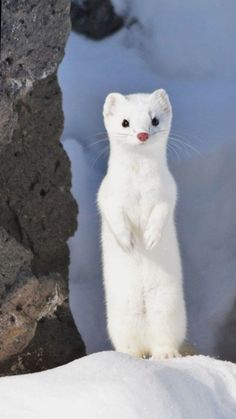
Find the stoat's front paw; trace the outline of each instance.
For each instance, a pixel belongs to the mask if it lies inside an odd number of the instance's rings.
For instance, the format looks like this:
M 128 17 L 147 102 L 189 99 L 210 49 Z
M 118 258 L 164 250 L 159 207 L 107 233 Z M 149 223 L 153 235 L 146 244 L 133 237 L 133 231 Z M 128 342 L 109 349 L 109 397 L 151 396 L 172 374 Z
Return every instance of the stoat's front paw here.
M 124 231 L 116 237 L 118 243 L 122 249 L 126 252 L 131 252 L 134 247 L 135 242 L 134 241 L 134 237 L 131 231 L 127 230 Z
M 155 229 L 152 227 L 147 227 L 144 233 L 144 243 L 147 250 L 151 250 L 153 248 L 160 242 L 161 238 L 161 231 L 155 228 Z

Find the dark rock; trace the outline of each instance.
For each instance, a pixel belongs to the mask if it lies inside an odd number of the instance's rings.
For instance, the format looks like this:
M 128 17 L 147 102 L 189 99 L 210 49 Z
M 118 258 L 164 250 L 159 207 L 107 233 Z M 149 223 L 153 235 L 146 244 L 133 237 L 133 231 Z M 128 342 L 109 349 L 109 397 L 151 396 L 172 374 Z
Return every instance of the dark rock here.
M 57 82 L 56 71 L 64 53 L 64 48 L 70 29 L 69 0 L 55 0 L 21 1 L 6 0 L 2 1 L 2 34 L 0 100 L 0 268 L 0 375 L 34 371 L 49 368 L 67 362 L 85 354 L 84 346 L 80 336 L 75 327 L 68 305 L 68 276 L 69 254 L 67 241 L 76 229 L 77 206 L 70 192 L 71 184 L 70 162 L 60 143 L 60 138 L 63 127 L 63 118 L 60 89 Z
M 230 361 L 236 363 L 236 349 L 235 351 L 236 345 L 236 300 L 234 300 L 232 306 L 229 310 L 228 314 L 225 319 L 219 331 L 218 341 L 217 344 L 216 351 L 219 355 L 220 359 Z
M 82 339 L 78 339 L 78 332 L 75 326 L 71 321 L 68 308 L 68 303 L 64 302 L 62 306 L 58 307 L 53 316 L 49 318 L 42 318 L 38 323 L 34 338 L 28 346 L 25 351 L 9 358 L 4 364 L 0 362 L 0 376 L 20 374 L 27 373 L 28 371 L 35 372 L 44 370 L 48 368 L 48 364 L 52 368 L 62 365 L 62 358 L 64 364 L 69 362 L 74 359 L 78 358 L 85 355 L 85 348 Z
M 19 277 L 23 274 L 31 272 L 30 266 L 33 256 L 31 252 L 15 240 L 10 237 L 2 227 L 0 227 L 0 306 L 3 302 L 12 287 L 17 281 Z M 1 327 L 0 332 L 1 334 Z M 1 317 L 0 320 L 1 323 Z
M 124 23 L 122 17 L 116 15 L 114 9 L 110 0 L 85 0 L 81 2 L 72 1 L 71 8 L 71 13 L 72 27 L 74 31 L 85 35 L 93 39 L 98 40 L 102 39 L 107 36 L 110 35 L 120 29 L 121 29 Z
M 38 321 L 46 317 L 52 317 L 58 306 L 62 305 L 67 296 L 67 291 L 64 280 L 60 274 L 51 274 L 46 277 L 41 276 L 40 278 L 33 276 L 30 268 L 30 264 L 33 254 L 8 236 L 1 228 L 1 247 L 7 255 L 8 259 L 7 263 L 1 263 L 2 268 L 1 273 L 4 278 L 6 297 L 1 305 L 0 312 L 0 361 L 1 363 L 13 355 L 20 353 L 28 346 L 35 334 Z M 11 250 L 11 255 L 17 257 L 14 259 L 13 257 L 9 258 L 9 250 Z M 9 283 L 12 278 L 16 279 L 13 284 Z M 46 340 L 43 345 L 48 345 Z M 6 242 L 6 248 L 2 245 Z
M 70 5 L 69 0 L 21 0 L 17 1 L 9 0 L 2 0 L 2 23 L 1 32 L 2 36 L 1 43 L 2 47 L 1 54 L 1 62 L 3 78 L 7 81 L 8 88 L 10 93 L 18 94 L 24 88 L 28 89 L 35 80 L 45 78 L 56 71 L 59 63 L 63 57 L 64 53 L 64 48 L 70 29 L 70 25 L 68 17 Z
M 13 113 L 13 104 L 11 100 L 6 94 L 3 87 L 3 81 L 0 75 L 0 108 L 1 112 L 0 125 L 0 150 L 2 145 L 4 145 L 11 140 L 12 136 L 16 123 L 17 119 L 17 115 Z
M 0 183 L 1 189 L 0 206 L 4 207 L 4 203 L 7 203 L 7 211 L 12 213 L 12 225 L 8 224 L 8 231 L 17 238 L 27 247 L 31 249 L 34 255 L 33 264 L 35 274 L 47 274 L 51 272 L 61 272 L 67 274 L 69 261 L 66 241 L 76 228 L 76 205 L 70 193 L 71 182 L 70 177 L 70 164 L 67 156 L 58 140 L 62 130 L 63 116 L 61 106 L 61 93 L 54 75 L 35 83 L 34 89 L 18 99 L 14 106 L 14 110 L 17 116 L 17 121 L 11 142 L 4 147 L 0 154 Z M 2 211 L 0 218 L 8 216 Z

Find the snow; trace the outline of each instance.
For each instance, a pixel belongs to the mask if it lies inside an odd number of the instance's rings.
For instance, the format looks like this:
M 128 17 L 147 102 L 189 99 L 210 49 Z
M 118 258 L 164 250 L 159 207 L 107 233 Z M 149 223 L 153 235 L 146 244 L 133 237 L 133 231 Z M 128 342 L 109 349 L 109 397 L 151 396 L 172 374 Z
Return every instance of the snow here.
M 202 356 L 187 357 L 180 359 L 171 359 L 157 363 L 147 360 L 136 359 L 124 354 L 113 352 L 102 352 L 91 355 L 58 368 L 35 374 L 0 378 L 0 405 L 1 419 L 35 419 L 52 418 L 63 419 L 67 417 L 71 419 L 145 419 L 149 418 L 156 419 L 236 419 L 236 365 Z
M 236 50 L 234 40 L 236 30 L 235 25 L 236 5 L 234 0 L 227 0 L 227 7 L 223 7 L 223 2 L 214 0 L 196 0 L 179 2 L 178 0 L 146 0 L 144 8 L 142 0 L 112 0 L 117 12 L 122 15 L 128 15 L 129 19 L 138 19 L 138 24 L 134 24 L 131 28 L 132 34 L 130 34 L 135 43 L 142 47 L 142 53 L 158 72 L 173 78 L 187 79 L 212 79 L 221 78 L 235 80 L 236 56 Z
M 235 43 L 236 31 L 235 20 L 236 4 L 233 0 L 227 1 L 227 7 L 213 0 L 187 1 L 147 0 L 144 8 L 141 1 L 112 0 L 118 11 L 128 10 L 129 21 L 136 17 L 140 23 L 135 23 L 103 41 L 95 42 L 73 34 L 69 38 L 65 58 L 60 66 L 59 81 L 63 91 L 63 103 L 65 115 L 64 145 L 72 161 L 73 183 L 73 192 L 80 205 L 79 228 L 74 238 L 70 240 L 71 259 L 70 274 L 70 304 L 78 327 L 86 344 L 89 353 L 110 348 L 106 332 L 104 298 L 102 283 L 99 229 L 99 220 L 96 207 L 96 192 L 106 169 L 108 150 L 102 118 L 102 105 L 107 94 L 112 91 L 118 91 L 122 93 L 149 92 L 159 87 L 166 88 L 172 101 L 174 114 L 173 135 L 177 136 L 177 142 L 170 140 L 176 151 L 169 151 L 169 163 L 178 184 L 179 196 L 176 221 L 183 261 L 185 288 L 189 322 L 189 340 L 196 344 L 201 353 L 215 355 L 219 354 L 218 346 L 225 323 L 236 296 L 235 261 L 236 235 L 235 215 L 236 211 L 236 149 L 235 145 L 236 93 L 236 50 Z

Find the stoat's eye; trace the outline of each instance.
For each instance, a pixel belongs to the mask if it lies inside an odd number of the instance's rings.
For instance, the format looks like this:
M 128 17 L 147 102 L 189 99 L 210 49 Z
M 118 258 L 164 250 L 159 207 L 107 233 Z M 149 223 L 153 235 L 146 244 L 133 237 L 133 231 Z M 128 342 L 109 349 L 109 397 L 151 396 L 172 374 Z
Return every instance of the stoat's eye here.
M 159 125 L 159 121 L 158 118 L 154 117 L 152 120 L 152 125 L 154 126 L 158 126 Z
M 126 128 L 127 127 L 129 127 L 129 121 L 125 119 L 124 119 L 122 123 L 122 126 Z

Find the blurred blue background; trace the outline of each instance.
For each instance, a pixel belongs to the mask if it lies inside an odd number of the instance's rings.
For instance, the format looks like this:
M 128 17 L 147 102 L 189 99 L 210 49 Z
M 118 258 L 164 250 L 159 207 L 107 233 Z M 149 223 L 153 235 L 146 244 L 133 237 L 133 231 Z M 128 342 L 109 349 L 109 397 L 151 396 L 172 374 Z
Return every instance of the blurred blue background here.
M 102 118 L 102 107 L 106 95 L 114 90 L 122 93 L 149 92 L 161 87 L 166 89 L 172 102 L 174 116 L 172 133 L 177 140 L 169 152 L 169 164 L 178 185 L 179 199 L 176 214 L 176 222 L 183 261 L 185 288 L 189 322 L 189 340 L 198 347 L 200 352 L 236 361 L 233 348 L 236 344 L 236 192 L 236 37 L 236 1 L 200 0 L 145 0 L 112 0 L 116 14 L 122 17 L 124 24 L 119 31 L 100 40 L 92 40 L 82 34 L 71 33 L 64 58 L 59 70 L 59 79 L 63 94 L 63 103 L 65 118 L 63 141 L 72 163 L 73 181 L 73 193 L 79 203 L 79 227 L 77 233 L 70 241 L 71 260 L 70 273 L 70 302 L 72 311 L 89 353 L 110 348 L 106 332 L 104 297 L 102 284 L 99 221 L 96 205 L 96 192 L 105 173 L 109 150 Z M 86 7 L 79 1 L 80 8 Z

